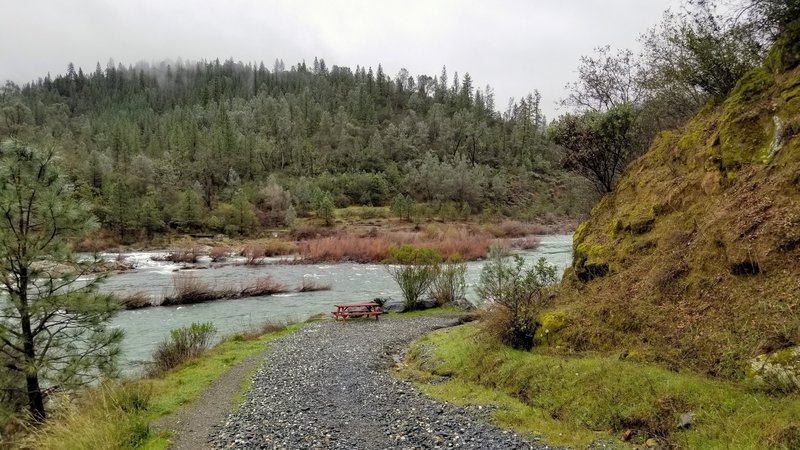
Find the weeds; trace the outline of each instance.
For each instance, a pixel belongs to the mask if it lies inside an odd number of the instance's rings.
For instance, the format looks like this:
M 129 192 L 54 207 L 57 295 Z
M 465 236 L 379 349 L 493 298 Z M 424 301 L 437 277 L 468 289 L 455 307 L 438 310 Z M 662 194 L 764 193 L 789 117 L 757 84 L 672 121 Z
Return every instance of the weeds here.
M 509 259 L 508 249 L 498 246 L 493 246 L 490 252 L 490 259 L 482 269 L 478 291 L 480 298 L 490 304 L 482 327 L 486 332 L 497 337 L 506 344 L 518 349 L 530 349 L 533 345 L 534 336 L 538 325 L 536 317 L 550 299 L 542 291 L 557 281 L 555 266 L 549 265 L 541 257 L 535 266 L 526 269 L 522 256 L 514 255 L 512 263 Z
M 192 274 L 178 274 L 173 277 L 173 291 L 172 295 L 165 298 L 161 304 L 163 306 L 200 303 L 218 299 L 225 297 L 225 293 L 215 289 Z
M 226 246 L 217 246 L 209 249 L 209 256 L 212 262 L 223 262 L 228 259 L 232 252 L 231 248 Z
M 126 449 L 135 448 L 149 436 L 149 428 L 145 413 L 150 404 L 152 395 L 151 391 L 138 383 L 126 382 L 107 382 L 95 389 L 85 391 L 76 399 L 62 398 L 59 403 L 66 404 L 43 427 L 33 432 L 22 447 L 45 450 L 56 449 Z
M 149 369 L 150 376 L 155 376 L 162 374 L 193 358 L 197 357 L 208 349 L 217 330 L 210 321 L 205 323 L 192 323 L 189 327 L 185 327 L 171 330 L 169 340 L 164 341 L 158 345 L 153 355 L 153 362 Z
M 245 297 L 264 296 L 289 292 L 288 286 L 275 280 L 270 276 L 267 276 L 258 278 L 250 284 L 242 287 L 236 297 Z
M 122 308 L 128 310 L 133 310 L 153 306 L 153 302 L 149 295 L 143 292 L 139 291 L 119 298 L 119 302 Z
M 450 303 L 465 297 L 466 289 L 465 276 L 467 267 L 458 257 L 449 259 L 438 267 L 436 275 L 432 283 L 431 290 L 431 296 L 436 300 L 439 305 Z
M 309 292 L 331 290 L 331 283 L 323 283 L 311 278 L 303 277 L 301 281 L 296 290 L 298 292 Z
M 438 263 L 440 258 L 435 251 L 425 248 L 418 249 L 408 245 L 392 249 L 392 264 L 387 266 L 388 272 L 398 285 L 403 295 L 405 310 L 411 310 L 416 309 L 418 303 L 433 283 L 438 271 Z

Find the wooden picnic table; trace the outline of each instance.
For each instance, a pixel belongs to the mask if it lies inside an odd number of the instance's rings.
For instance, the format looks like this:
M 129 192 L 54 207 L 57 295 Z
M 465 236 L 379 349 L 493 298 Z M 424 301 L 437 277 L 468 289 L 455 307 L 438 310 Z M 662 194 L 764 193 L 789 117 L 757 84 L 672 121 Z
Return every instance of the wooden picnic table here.
M 383 313 L 379 304 L 372 302 L 368 303 L 338 304 L 334 305 L 338 310 L 331 312 L 336 321 L 340 318 L 346 321 L 348 317 L 353 317 L 374 316 L 378 321 L 379 315 Z

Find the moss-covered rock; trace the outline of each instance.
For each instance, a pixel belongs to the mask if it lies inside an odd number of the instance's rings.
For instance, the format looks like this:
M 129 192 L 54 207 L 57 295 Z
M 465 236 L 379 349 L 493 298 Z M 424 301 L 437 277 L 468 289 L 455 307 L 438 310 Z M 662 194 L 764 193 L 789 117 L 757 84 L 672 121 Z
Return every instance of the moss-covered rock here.
M 609 265 L 606 258 L 608 253 L 604 246 L 590 242 L 581 242 L 574 247 L 573 256 L 573 266 L 575 274 L 580 281 L 587 282 L 593 279 L 607 275 L 609 271 Z
M 769 354 L 760 355 L 752 360 L 746 374 L 747 380 L 757 386 L 771 390 L 775 390 L 783 392 L 791 392 L 800 391 L 800 346 L 780 350 Z
M 557 332 L 563 328 L 567 322 L 568 316 L 563 310 L 556 310 L 543 313 L 538 316 L 537 319 L 538 326 L 534 338 L 534 346 L 549 345 L 558 345 L 557 338 L 555 338 Z

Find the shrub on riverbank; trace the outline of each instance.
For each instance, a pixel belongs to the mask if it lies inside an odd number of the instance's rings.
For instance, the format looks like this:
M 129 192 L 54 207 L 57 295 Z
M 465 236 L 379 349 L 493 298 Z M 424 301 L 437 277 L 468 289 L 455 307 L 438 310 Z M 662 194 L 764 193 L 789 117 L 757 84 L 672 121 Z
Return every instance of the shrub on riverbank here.
M 169 339 L 162 342 L 157 346 L 153 354 L 153 361 L 147 372 L 152 376 L 156 376 L 176 367 L 186 361 L 196 357 L 203 353 L 208 349 L 217 330 L 210 321 L 205 323 L 193 323 L 189 326 L 171 330 Z
M 440 257 L 434 250 L 427 248 L 415 248 L 409 245 L 392 249 L 390 263 L 387 267 L 388 272 L 398 285 L 402 293 L 405 310 L 409 311 L 417 308 L 419 302 L 428 291 L 437 276 Z
M 449 259 L 438 266 L 431 287 L 431 297 L 436 300 L 438 305 L 442 305 L 455 302 L 461 299 L 465 298 L 466 290 L 465 276 L 467 267 L 458 256 Z
M 538 316 L 549 300 L 544 290 L 557 281 L 555 266 L 547 264 L 545 258 L 540 258 L 536 264 L 526 268 L 523 257 L 517 255 L 511 256 L 506 248 L 494 245 L 490 251 L 490 259 L 482 269 L 477 290 L 481 299 L 488 304 L 482 325 L 485 332 L 496 337 L 504 343 L 518 349 L 529 349 L 533 346 L 535 333 L 539 325 Z

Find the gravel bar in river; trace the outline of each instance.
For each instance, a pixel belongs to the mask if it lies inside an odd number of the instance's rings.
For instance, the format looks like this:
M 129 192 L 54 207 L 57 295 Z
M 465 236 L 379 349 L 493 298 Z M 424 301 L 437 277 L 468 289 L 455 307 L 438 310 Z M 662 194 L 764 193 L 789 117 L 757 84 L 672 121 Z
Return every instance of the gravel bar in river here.
M 394 356 L 426 332 L 453 324 L 454 318 L 438 317 L 418 317 L 340 322 L 325 321 L 310 324 L 299 331 L 272 343 L 264 364 L 257 372 L 244 404 L 213 432 L 210 443 L 217 448 L 260 449 L 425 449 L 433 448 L 494 449 L 548 449 L 542 444 L 532 445 L 516 434 L 488 424 L 484 412 L 440 403 L 420 393 L 408 382 L 394 378 L 389 372 Z

